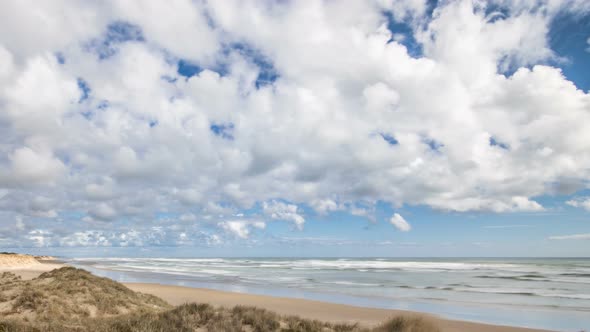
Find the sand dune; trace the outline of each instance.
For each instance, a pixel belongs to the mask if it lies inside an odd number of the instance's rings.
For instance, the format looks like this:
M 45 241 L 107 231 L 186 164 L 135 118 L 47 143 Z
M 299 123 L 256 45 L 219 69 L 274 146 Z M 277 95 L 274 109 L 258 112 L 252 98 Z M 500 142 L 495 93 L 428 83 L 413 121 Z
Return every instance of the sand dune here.
M 19 276 L 25 280 L 29 280 L 35 278 L 41 273 L 65 266 L 55 261 L 55 258 L 48 256 L 35 256 L 23 254 L 9 253 L 0 253 L 0 273 L 5 272 L 12 272 Z
M 56 259 L 55 257 L 51 256 L 42 255 L 40 256 L 34 256 L 34 258 L 38 261 L 55 261 Z
M 38 265 L 42 264 L 33 256 L 21 254 L 9 253 L 0 254 L 0 267 L 8 268 L 9 267 L 24 267 Z
M 306 319 L 315 319 L 332 323 L 358 323 L 366 327 L 373 327 L 393 317 L 424 317 L 435 322 L 442 332 L 457 332 L 468 331 L 491 332 L 541 332 L 542 330 L 484 324 L 462 321 L 450 320 L 421 313 L 406 311 L 359 307 L 300 299 L 285 298 L 228 292 L 205 289 L 142 283 L 129 283 L 124 285 L 132 290 L 147 294 L 155 295 L 173 305 L 179 305 L 192 302 L 205 303 L 215 306 L 232 307 L 238 305 L 252 306 L 268 310 L 283 315 L 296 315 Z M 23 255 L 7 255 L 0 260 L 0 272 L 9 271 L 25 279 L 32 279 L 47 271 L 64 266 L 65 265 L 37 261 L 33 256 Z
M 223 308 L 200 303 L 192 303 L 175 307 L 152 295 L 136 292 L 113 280 L 95 276 L 84 270 L 68 267 L 64 267 L 43 274 L 30 281 L 24 281 L 14 273 L 8 272 L 0 274 L 0 331 L 60 331 L 135 332 L 187 331 L 218 332 L 236 331 L 283 332 L 305 331 L 310 332 L 441 332 L 433 323 L 421 317 L 400 316 L 375 329 L 353 324 L 333 324 L 326 322 L 308 320 L 290 315 L 279 315 L 273 312 L 250 306 Z

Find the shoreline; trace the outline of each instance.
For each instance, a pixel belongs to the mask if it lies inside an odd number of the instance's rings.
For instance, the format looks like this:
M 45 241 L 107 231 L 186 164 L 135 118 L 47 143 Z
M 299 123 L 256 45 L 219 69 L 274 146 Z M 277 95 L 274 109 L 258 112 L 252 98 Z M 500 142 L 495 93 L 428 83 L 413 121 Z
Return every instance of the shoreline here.
M 167 285 L 152 283 L 123 283 L 129 288 L 136 291 L 157 296 L 173 305 L 178 305 L 190 302 L 200 302 L 223 307 L 232 307 L 238 305 L 253 306 L 275 312 L 282 315 L 294 315 L 309 319 L 314 319 L 334 323 L 358 323 L 363 326 L 373 327 L 396 315 L 415 316 L 426 317 L 432 320 L 445 332 L 475 331 L 484 332 L 550 332 L 546 330 L 489 324 L 460 320 L 445 319 L 439 316 L 421 312 L 363 307 L 304 299 L 280 297 L 223 291 L 203 288 Z
M 175 306 L 189 302 L 206 303 L 214 306 L 231 307 L 238 305 L 259 307 L 283 315 L 293 315 L 308 319 L 312 319 L 334 323 L 358 323 L 363 326 L 373 327 L 396 315 L 426 317 L 432 320 L 444 332 L 459 332 L 468 331 L 491 332 L 550 332 L 547 330 L 490 324 L 461 320 L 448 319 L 432 314 L 416 311 L 392 309 L 385 309 L 357 306 L 314 300 L 251 294 L 225 291 L 213 289 L 182 286 L 166 285 L 155 283 L 140 283 L 130 282 L 123 284 L 132 290 L 157 296 Z M 57 260 L 46 260 L 34 265 L 18 266 L 0 266 L 0 273 L 7 271 L 17 274 L 26 280 L 33 279 L 42 273 L 69 265 Z

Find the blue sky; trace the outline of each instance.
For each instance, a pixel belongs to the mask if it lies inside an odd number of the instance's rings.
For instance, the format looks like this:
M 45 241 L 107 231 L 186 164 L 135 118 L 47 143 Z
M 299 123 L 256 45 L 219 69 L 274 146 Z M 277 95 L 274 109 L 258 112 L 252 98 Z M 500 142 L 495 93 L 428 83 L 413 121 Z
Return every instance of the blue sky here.
M 74 256 L 113 255 L 180 256 L 587 256 L 590 251 L 590 10 L 588 1 L 515 1 L 427 0 L 326 2 L 246 1 L 207 3 L 180 0 L 168 2 L 109 2 L 102 4 L 44 4 L 32 10 L 19 2 L 6 2 L 0 12 L 13 13 L 0 33 L 0 245 L 3 249 Z M 41 23 L 34 17 L 54 18 Z

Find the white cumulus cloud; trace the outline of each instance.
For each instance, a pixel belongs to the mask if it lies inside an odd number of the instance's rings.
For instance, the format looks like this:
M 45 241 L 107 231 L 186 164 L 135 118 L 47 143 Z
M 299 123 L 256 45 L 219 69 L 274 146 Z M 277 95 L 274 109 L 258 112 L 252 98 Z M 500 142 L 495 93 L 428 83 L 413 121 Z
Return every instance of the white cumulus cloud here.
M 297 229 L 301 229 L 303 228 L 305 221 L 304 217 L 298 213 L 298 209 L 297 205 L 284 203 L 275 200 L 268 202 L 263 202 L 263 210 L 264 214 L 268 215 L 273 219 L 290 221 L 293 222 Z
M 228 221 L 220 222 L 218 225 L 226 231 L 238 237 L 243 239 L 247 239 L 251 232 L 252 228 L 259 229 L 263 229 L 267 226 L 264 222 L 256 221 L 249 221 L 238 220 L 234 221 Z
M 374 221 L 377 202 L 396 208 L 411 205 L 456 212 L 487 211 L 502 213 L 545 210 L 535 197 L 582 190 L 590 179 L 590 95 L 575 85 L 555 64 L 560 62 L 548 43 L 551 23 L 558 14 L 589 12 L 587 0 L 518 1 L 496 0 L 488 2 L 465 0 L 439 1 L 431 16 L 428 0 L 283 2 L 237 1 L 134 1 L 78 2 L 65 0 L 37 3 L 28 0 L 0 2 L 0 196 L 1 218 L 13 228 L 17 214 L 29 228 L 0 235 L 19 245 L 35 245 L 85 243 L 89 245 L 118 244 L 121 240 L 108 234 L 113 229 L 136 225 L 138 233 L 123 242 L 129 244 L 198 243 L 221 243 L 225 233 L 245 238 L 258 226 L 241 220 L 229 224 L 226 218 L 260 207 L 264 220 L 283 220 L 302 230 L 308 218 L 303 211 L 319 214 L 348 213 Z M 391 18 L 408 25 L 403 38 L 388 29 Z M 152 228 L 170 222 L 177 228 L 153 235 Z M 573 200 L 570 205 L 584 207 L 584 201 Z M 506 10 L 489 13 L 494 4 Z M 42 201 L 39 197 L 52 198 L 51 204 Z M 402 216 L 391 218 L 401 225 Z
M 390 218 L 389 222 L 395 227 L 399 230 L 403 232 L 407 232 L 411 230 L 411 226 L 400 214 L 396 213 L 394 213 L 394 215 Z
M 577 197 L 567 201 L 566 200 L 566 204 L 575 207 L 582 208 L 586 210 L 590 211 L 590 197 Z

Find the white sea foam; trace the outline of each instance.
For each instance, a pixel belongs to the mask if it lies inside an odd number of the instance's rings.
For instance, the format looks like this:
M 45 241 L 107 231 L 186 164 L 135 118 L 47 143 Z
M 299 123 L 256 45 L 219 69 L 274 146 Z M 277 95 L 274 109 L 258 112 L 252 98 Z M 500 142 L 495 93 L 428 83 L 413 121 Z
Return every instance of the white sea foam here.
M 160 274 L 171 276 L 182 276 L 181 281 L 193 280 L 202 283 L 229 283 L 233 286 L 250 287 L 254 284 L 264 288 L 270 286 L 277 288 L 285 287 L 322 292 L 338 293 L 368 298 L 374 297 L 387 298 L 394 302 L 400 299 L 420 299 L 435 298 L 447 301 L 474 302 L 481 304 L 502 304 L 547 307 L 561 307 L 590 309 L 590 260 L 564 261 L 552 260 L 437 260 L 361 259 L 266 259 L 174 258 L 82 258 L 71 261 L 75 264 L 105 270 L 135 273 L 134 278 L 143 273 L 153 273 L 155 278 Z M 165 277 L 167 283 L 175 277 Z
M 350 286 L 358 286 L 373 287 L 377 287 L 381 286 L 381 284 L 373 283 L 351 282 L 353 281 L 341 281 L 336 280 L 338 281 L 325 282 L 328 284 L 332 284 Z
M 253 262 L 249 264 L 261 267 L 283 267 L 293 269 L 354 269 L 358 270 L 379 269 L 410 269 L 419 270 L 423 269 L 428 270 L 462 270 L 485 269 L 507 269 L 517 267 L 512 264 L 491 264 L 469 263 L 435 262 L 397 262 L 378 260 L 369 261 L 365 260 L 295 260 L 280 262 L 276 261 L 270 262 Z

